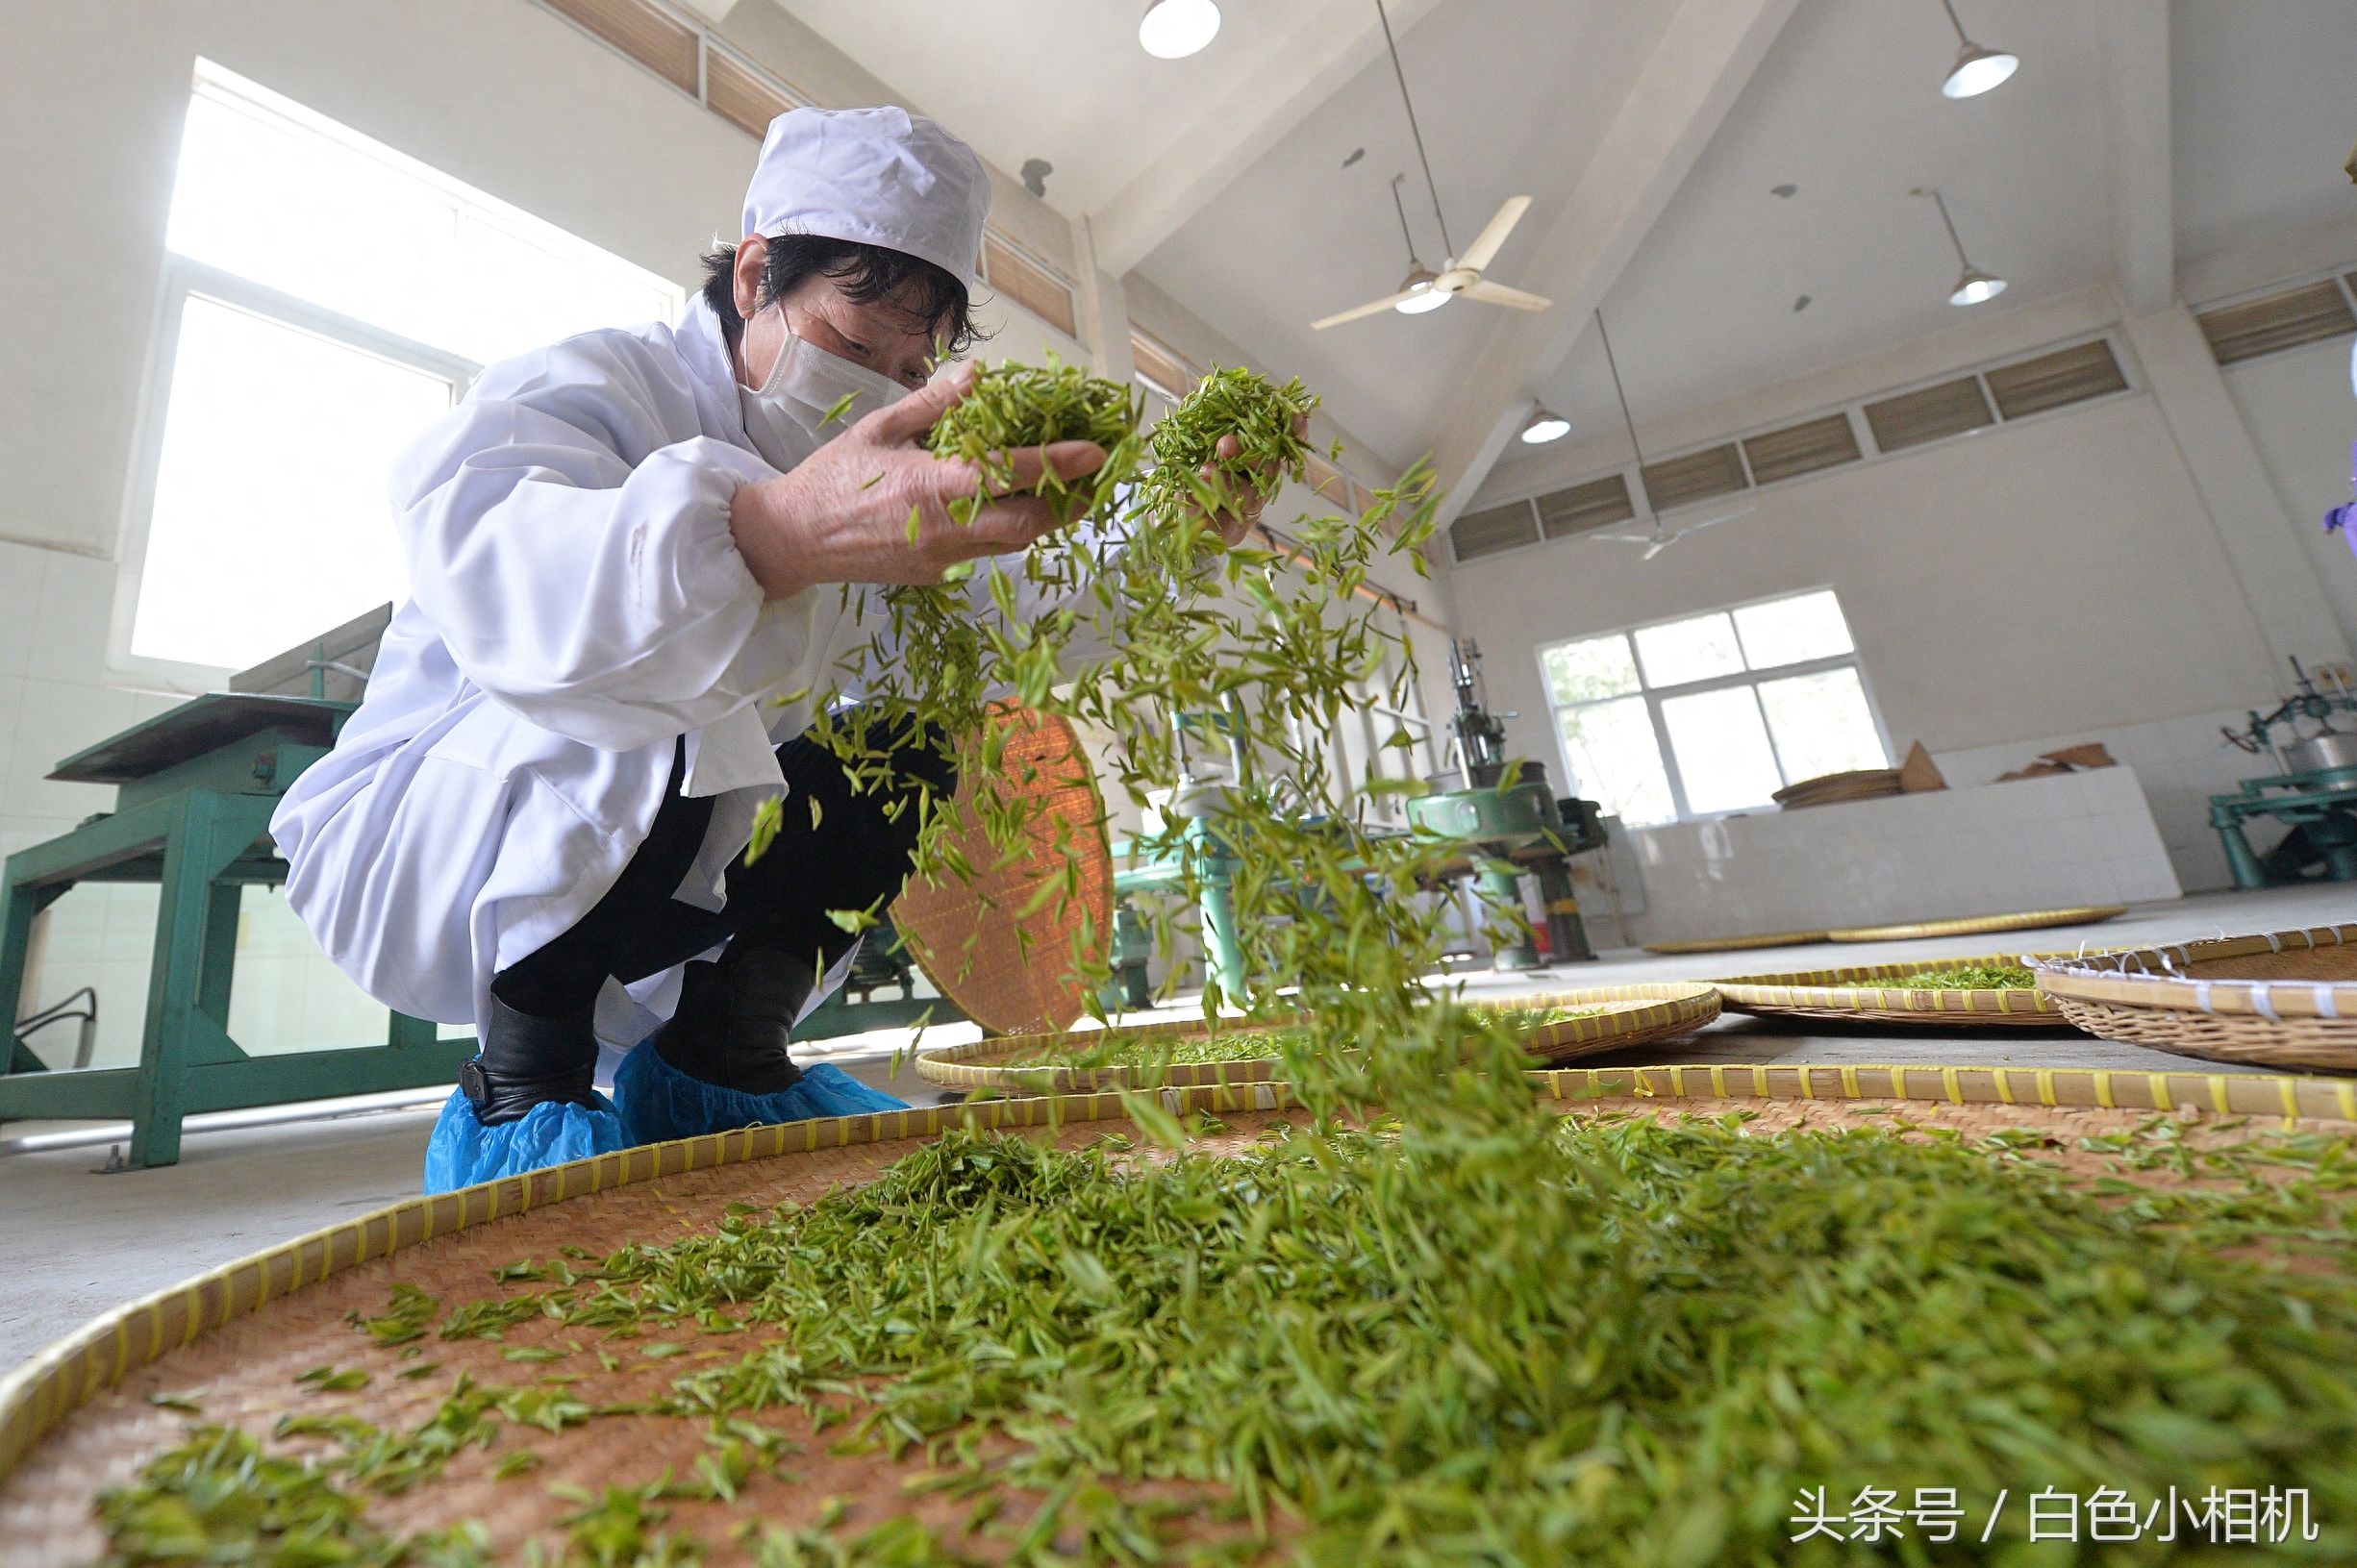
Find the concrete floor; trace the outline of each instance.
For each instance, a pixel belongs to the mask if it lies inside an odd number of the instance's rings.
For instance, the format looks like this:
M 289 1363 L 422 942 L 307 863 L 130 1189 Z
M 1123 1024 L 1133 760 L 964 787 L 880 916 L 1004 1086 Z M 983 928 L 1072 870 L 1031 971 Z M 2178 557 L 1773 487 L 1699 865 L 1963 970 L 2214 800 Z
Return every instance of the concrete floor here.
M 8 1260 L 9 1287 L 0 1297 L 0 1371 L 102 1310 L 279 1241 L 414 1194 L 439 1095 L 431 1103 L 374 1108 L 334 1119 L 226 1130 L 190 1126 L 177 1167 L 98 1176 L 106 1146 L 40 1149 L 0 1156 L 0 1257 Z M 1647 980 L 1728 976 L 1996 952 L 2129 946 L 2357 919 L 2357 886 L 2325 885 L 2199 897 L 2139 908 L 2104 926 L 1867 946 L 1814 946 L 1680 958 L 1618 952 L 1597 962 L 1528 975 L 1468 977 L 1473 995 L 1497 996 Z M 1915 1062 L 2220 1070 L 2219 1066 L 2069 1032 L 1922 1030 L 1776 1023 L 1730 1013 L 1698 1037 L 1591 1060 L 1596 1064 L 1692 1062 Z M 830 1042 L 809 1052 L 915 1101 L 930 1100 L 929 1085 L 892 1077 L 891 1057 L 906 1035 L 881 1034 Z M 11 1124 L 11 1143 L 71 1128 Z M 971 1037 L 971 1026 L 933 1032 L 929 1044 Z

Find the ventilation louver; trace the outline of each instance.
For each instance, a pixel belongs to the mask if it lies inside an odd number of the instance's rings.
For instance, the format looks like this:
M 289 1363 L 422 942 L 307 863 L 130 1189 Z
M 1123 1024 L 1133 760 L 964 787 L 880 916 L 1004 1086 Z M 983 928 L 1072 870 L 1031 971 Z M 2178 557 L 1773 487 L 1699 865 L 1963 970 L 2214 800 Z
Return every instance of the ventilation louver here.
M 1747 484 L 1741 458 L 1732 442 L 1645 465 L 1641 472 L 1645 491 L 1655 510 L 1662 511 L 1745 488 Z
M 1862 455 L 1852 425 L 1845 413 L 1837 413 L 1745 438 L 1742 443 L 1755 484 L 1764 485 L 1837 466 L 1859 460 Z
M 756 137 L 765 137 L 773 118 L 800 105 L 769 81 L 721 48 L 708 45 L 706 61 L 706 104 L 714 112 Z
M 1968 376 L 1866 405 L 1864 411 L 1879 450 L 1890 452 L 1937 440 L 1995 423 L 1976 377 Z
M 1615 473 L 1600 479 L 1539 496 L 1535 503 L 1542 535 L 1548 539 L 1558 539 L 1633 519 L 1635 510 L 1624 476 Z
M 2107 341 L 2099 339 L 1985 372 L 1985 381 L 2002 417 L 2011 420 L 2127 389 L 2128 384 Z
M 1199 376 L 1184 359 L 1132 325 L 1130 338 L 1136 374 L 1153 390 L 1174 404 L 1194 388 Z
M 1532 503 L 1525 500 L 1463 515 L 1449 529 L 1454 560 L 1460 563 L 1537 542 L 1540 535 Z
M 1017 303 L 1068 336 L 1078 338 L 1077 325 L 1071 286 L 1052 270 L 1015 248 L 995 233 L 986 230 L 983 255 L 985 279 L 990 288 Z
M 552 9 L 691 95 L 698 93 L 699 34 L 654 7 L 632 0 L 543 0 Z
M 2356 331 L 2357 321 L 2338 285 L 2329 280 L 2198 313 L 2196 317 L 2219 363 L 2224 365 Z

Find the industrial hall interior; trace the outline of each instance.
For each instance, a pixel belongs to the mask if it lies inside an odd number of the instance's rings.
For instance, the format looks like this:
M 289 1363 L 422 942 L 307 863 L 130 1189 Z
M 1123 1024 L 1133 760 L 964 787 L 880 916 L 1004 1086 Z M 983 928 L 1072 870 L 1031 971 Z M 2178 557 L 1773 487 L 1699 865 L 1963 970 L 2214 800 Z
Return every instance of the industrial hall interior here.
M 2304 0 L 0 0 L 0 1568 L 161 1564 L 747 1568 L 2357 1562 L 2357 3 Z

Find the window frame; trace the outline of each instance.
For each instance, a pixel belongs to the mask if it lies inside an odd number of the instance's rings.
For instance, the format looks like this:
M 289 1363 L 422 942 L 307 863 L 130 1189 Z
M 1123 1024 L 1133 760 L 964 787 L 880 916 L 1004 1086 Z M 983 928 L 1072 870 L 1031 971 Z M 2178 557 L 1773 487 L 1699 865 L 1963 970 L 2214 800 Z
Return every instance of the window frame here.
M 1702 813 L 1691 809 L 1683 774 L 1662 710 L 1664 701 L 1740 687 L 1755 688 L 1764 682 L 1817 675 L 1846 667 L 1855 673 L 1888 767 L 1896 754 L 1854 635 L 1846 653 L 1661 686 L 1649 684 L 1634 637 L 1641 632 L 1718 614 L 1733 616 L 1736 611 L 1822 593 L 1831 594 L 1847 629 L 1850 617 L 1832 585 L 1818 585 L 1705 609 L 1689 610 L 1620 628 L 1554 639 L 1538 645 L 1535 655 L 1550 728 L 1568 788 L 1586 790 L 1591 786 L 1576 767 L 1561 723 L 1562 714 L 1637 697 L 1642 698 L 1676 815 L 1669 821 L 1644 825 L 1655 828 L 1718 820 L 1761 809 L 1763 803 Z M 1551 651 L 1617 635 L 1626 643 L 1639 684 L 1636 690 L 1567 704 L 1556 701 L 1546 660 Z M 1772 728 L 1761 707 L 1762 729 L 1785 787 L 1799 781 L 1790 778 Z
M 217 689 L 232 669 L 135 654 L 132 645 L 149 543 L 185 310 L 189 297 L 196 297 L 448 382 L 454 406 L 483 367 L 474 361 L 377 327 L 193 259 L 166 251 L 133 430 L 133 443 L 115 548 L 116 576 L 105 658 L 106 675 L 112 680 L 149 689 L 193 694 Z

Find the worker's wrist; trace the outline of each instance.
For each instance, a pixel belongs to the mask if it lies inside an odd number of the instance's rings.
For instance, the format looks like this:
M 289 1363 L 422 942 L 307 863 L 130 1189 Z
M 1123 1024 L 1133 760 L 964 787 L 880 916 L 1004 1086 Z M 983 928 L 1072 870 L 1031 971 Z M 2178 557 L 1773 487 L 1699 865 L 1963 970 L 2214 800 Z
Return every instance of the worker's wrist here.
M 778 503 L 777 482 L 741 485 L 731 499 L 728 519 L 730 531 L 740 556 L 767 599 L 786 599 L 815 585 L 803 569 L 803 555 L 790 517 Z

